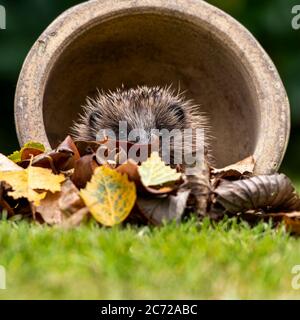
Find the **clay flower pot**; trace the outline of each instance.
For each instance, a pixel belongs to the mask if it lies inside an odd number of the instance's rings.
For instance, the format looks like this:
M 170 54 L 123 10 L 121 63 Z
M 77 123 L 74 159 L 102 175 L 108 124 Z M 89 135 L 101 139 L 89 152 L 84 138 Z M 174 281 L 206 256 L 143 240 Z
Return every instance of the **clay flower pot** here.
M 285 153 L 290 129 L 290 117 L 289 104 L 284 87 L 273 63 L 254 37 L 241 24 L 225 13 L 201 0 L 124 0 L 120 1 L 102 0 L 92 0 L 81 4 L 68 10 L 54 21 L 39 38 L 31 50 L 24 64 L 17 87 L 15 103 L 15 118 L 20 145 L 29 140 L 36 140 L 48 145 L 55 146 L 68 132 L 87 96 L 92 96 L 99 89 L 114 89 L 124 84 L 128 87 L 139 85 L 172 85 L 187 91 L 187 96 L 193 99 L 208 116 L 212 128 L 214 156 L 219 167 L 233 163 L 254 153 L 256 160 L 256 173 L 270 173 L 277 170 Z

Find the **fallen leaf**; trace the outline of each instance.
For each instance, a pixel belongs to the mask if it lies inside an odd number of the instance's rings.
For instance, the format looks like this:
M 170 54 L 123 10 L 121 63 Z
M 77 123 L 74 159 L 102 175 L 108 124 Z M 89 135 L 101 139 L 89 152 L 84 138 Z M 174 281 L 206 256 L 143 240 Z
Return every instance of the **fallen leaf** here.
M 4 182 L 0 182 L 0 213 L 2 209 L 5 209 L 9 215 L 14 215 L 14 211 L 10 204 L 8 203 L 4 197 L 5 193 L 5 187 Z
M 184 184 L 184 180 L 182 178 L 182 181 L 172 182 L 168 185 L 164 185 L 163 187 L 153 188 L 155 187 L 147 187 L 142 184 L 140 175 L 139 174 L 138 170 L 139 166 L 138 165 L 134 160 L 130 159 L 125 163 L 116 168 L 116 171 L 123 174 L 127 174 L 130 181 L 131 181 L 135 182 L 137 189 L 138 193 L 144 196 L 148 194 L 154 196 L 152 197 L 159 196 L 174 193 Z
M 229 181 L 223 180 L 218 187 L 214 191 L 216 195 L 215 202 L 220 205 L 229 212 L 234 213 L 257 209 L 263 209 L 269 211 L 291 211 L 300 210 L 300 200 L 289 178 L 282 174 L 276 174 L 272 175 L 263 175 L 257 176 L 247 179 L 235 181 Z
M 255 165 L 255 161 L 253 156 L 250 156 L 241 161 L 238 162 L 232 165 L 219 169 L 212 167 L 211 166 L 212 183 L 215 187 L 219 183 L 221 179 L 232 180 L 237 180 L 241 178 L 248 178 L 252 176 L 253 174 L 254 169 Z
M 136 188 L 134 183 L 129 181 L 127 175 L 123 175 L 114 170 L 104 166 L 96 168 L 96 169 L 91 181 L 87 184 L 86 188 L 80 191 L 81 196 L 92 214 L 97 221 L 106 226 L 112 226 L 120 223 L 125 220 L 130 213 L 136 201 Z
M 281 218 L 281 219 L 285 217 L 296 218 L 300 218 L 300 211 L 286 212 L 273 212 L 263 213 L 254 211 L 250 214 L 256 214 L 263 217 L 264 218 Z
M 68 229 L 78 227 L 87 218 L 89 213 L 89 209 L 87 207 L 83 207 L 83 208 L 79 210 L 64 221 L 63 220 L 62 227 Z
M 86 155 L 95 154 L 98 149 L 106 140 L 102 142 L 92 141 L 75 141 L 75 144 L 79 152 L 81 157 L 85 156 Z
M 76 186 L 80 189 L 86 187 L 87 182 L 89 182 L 94 174 L 94 170 L 98 167 L 98 164 L 95 159 L 95 154 L 90 154 L 92 155 L 86 155 L 76 161 L 73 175 L 72 175 L 71 179 Z
M 285 216 L 292 218 L 300 218 L 300 211 L 293 211 L 295 212 L 286 213 Z
M 51 225 L 60 224 L 62 223 L 64 218 L 63 214 L 58 205 L 58 201 L 61 195 L 60 192 L 53 193 L 49 192 L 50 193 L 47 193 L 44 199 L 42 199 L 39 205 L 36 209 L 36 212 L 40 214 L 42 218 L 47 224 Z
M 255 160 L 253 156 L 250 156 L 234 164 L 227 166 L 223 168 L 218 169 L 216 168 L 212 168 L 212 174 L 219 174 L 228 171 L 232 171 L 230 170 L 236 171 L 241 174 L 243 174 L 247 172 L 249 173 L 253 173 L 255 165 Z
M 150 199 L 142 198 L 138 198 L 137 205 L 141 213 L 146 217 L 148 221 L 155 225 L 160 225 L 164 222 L 169 222 L 173 220 L 180 221 L 181 218 L 185 210 L 187 201 L 190 193 L 190 191 L 184 191 L 179 193 L 175 196 L 170 195 L 166 197 L 160 198 L 148 198 Z
M 284 216 L 284 219 L 283 219 L 285 226 L 287 230 L 288 231 L 294 234 L 300 235 L 300 219 L 294 219 L 287 216 Z
M 35 167 L 38 167 L 50 169 L 55 173 L 58 173 L 62 171 L 67 171 L 74 168 L 75 163 L 80 157 L 79 153 L 71 137 L 69 135 L 56 149 L 39 155 L 35 156 L 32 161 L 26 160 L 19 163 L 23 168 L 27 168 L 30 164 Z
M 188 180 L 187 184 L 187 188 L 191 190 L 191 205 L 198 217 L 202 217 L 207 215 L 207 211 L 211 193 L 210 173 L 210 169 L 207 161 L 205 160 L 193 168 L 188 168 L 185 173 L 188 174 L 187 180 Z
M 68 179 L 65 182 L 62 186 L 61 193 L 61 195 L 58 202 L 59 207 L 63 212 L 67 214 L 72 215 L 80 209 L 82 209 L 85 205 L 81 197 L 80 196 L 78 188 L 76 187 L 72 181 Z
M 75 163 L 79 158 L 80 160 L 80 155 L 78 150 L 73 140 L 70 136 L 66 136 L 68 137 L 59 145 L 55 151 L 59 154 L 63 154 L 64 153 L 68 155 L 71 155 L 70 159 L 68 162 L 64 162 L 60 161 L 59 156 L 57 160 L 57 162 L 54 156 L 54 158 L 55 164 L 58 169 L 62 171 L 66 171 L 70 169 L 74 168 Z
M 0 171 L 22 171 L 23 169 L 14 162 L 11 160 L 7 158 L 7 157 L 0 153 Z
M 127 174 L 129 180 L 137 183 L 138 182 L 141 180 L 138 170 L 138 166 L 136 162 L 134 160 L 130 159 L 127 162 L 119 166 L 116 170 L 118 172 L 122 174 Z
M 14 189 L 7 194 L 15 199 L 26 198 L 30 201 L 34 202 L 35 205 L 39 205 L 40 201 L 46 196 L 46 190 L 53 192 L 60 191 L 61 187 L 61 183 L 66 179 L 63 175 L 54 175 L 50 170 L 42 168 L 32 167 L 31 166 L 26 169 L 19 171 L 0 171 L 0 181 L 4 181 Z M 42 192 L 36 192 L 39 191 L 44 191 Z
M 15 151 L 12 155 L 8 156 L 9 159 L 16 163 L 26 160 L 30 160 L 33 157 L 40 154 L 45 152 L 45 147 L 43 144 L 36 142 L 29 142 L 25 144 L 20 151 Z
M 180 180 L 181 177 L 181 173 L 177 173 L 176 169 L 172 169 L 171 167 L 166 165 L 161 159 L 158 152 L 153 152 L 150 157 L 147 161 L 143 162 L 141 166 L 139 166 L 138 171 L 142 182 L 145 187 L 156 186 L 171 182 Z
M 61 187 L 61 191 L 54 193 L 48 192 L 45 198 L 41 201 L 40 205 L 36 208 L 36 212 L 38 212 L 46 223 L 50 225 L 60 225 L 64 223 L 71 216 L 76 213 L 80 210 L 85 207 L 85 206 L 79 194 L 79 190 L 75 186 L 70 180 L 66 180 Z

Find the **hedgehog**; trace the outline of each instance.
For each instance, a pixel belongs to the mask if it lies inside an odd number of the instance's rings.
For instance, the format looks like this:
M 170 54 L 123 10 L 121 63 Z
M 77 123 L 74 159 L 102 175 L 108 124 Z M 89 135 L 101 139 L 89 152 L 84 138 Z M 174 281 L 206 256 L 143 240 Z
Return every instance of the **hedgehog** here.
M 119 122 L 126 122 L 128 132 L 135 130 L 142 130 L 146 135 L 141 136 L 136 140 L 128 142 L 146 144 L 150 142 L 152 129 L 155 129 L 159 131 L 163 129 L 170 131 L 176 129 L 182 132 L 186 129 L 204 129 L 204 134 L 203 149 L 206 155 L 206 159 L 212 159 L 210 156 L 210 131 L 206 115 L 199 111 L 200 107 L 191 100 L 187 100 L 182 92 L 177 92 L 169 87 L 156 87 L 139 86 L 135 88 L 127 89 L 123 86 L 113 91 L 99 91 L 95 98 L 87 98 L 86 103 L 79 118 L 74 124 L 72 128 L 71 134 L 75 140 L 91 141 L 100 140 L 99 132 L 108 130 L 113 132 L 117 138 L 120 136 L 119 127 Z M 194 200 L 196 211 L 200 216 L 204 211 L 202 197 L 205 192 L 210 193 L 208 174 L 209 168 L 205 165 L 201 165 L 198 169 L 194 170 L 188 177 L 188 185 Z M 174 168 L 176 164 L 172 162 L 174 157 L 174 152 L 179 148 L 182 153 L 185 151 L 190 152 L 195 151 L 196 147 L 195 139 L 191 138 L 189 143 L 181 143 L 178 147 L 174 141 L 170 149 L 170 163 Z M 183 172 L 186 168 L 184 162 L 180 167 Z
M 71 135 L 75 140 L 92 141 L 99 140 L 99 133 L 103 130 L 109 130 L 113 131 L 116 137 L 120 137 L 119 127 L 119 122 L 126 122 L 127 126 L 127 134 L 133 130 L 138 130 L 147 133 L 134 138 L 136 139 L 130 142 L 148 143 L 151 137 L 151 133 L 153 129 L 160 131 L 163 129 L 170 132 L 175 129 L 182 131 L 186 129 L 204 129 L 205 133 L 205 149 L 209 150 L 208 135 L 209 128 L 207 122 L 207 117 L 201 112 L 199 112 L 199 106 L 191 100 L 187 100 L 182 92 L 176 92 L 169 87 L 155 87 L 139 86 L 128 90 L 123 87 L 119 88 L 112 92 L 99 91 L 95 98 L 87 98 L 86 103 L 79 118 L 73 125 L 71 129 Z M 189 144 L 182 147 L 190 149 L 194 147 Z

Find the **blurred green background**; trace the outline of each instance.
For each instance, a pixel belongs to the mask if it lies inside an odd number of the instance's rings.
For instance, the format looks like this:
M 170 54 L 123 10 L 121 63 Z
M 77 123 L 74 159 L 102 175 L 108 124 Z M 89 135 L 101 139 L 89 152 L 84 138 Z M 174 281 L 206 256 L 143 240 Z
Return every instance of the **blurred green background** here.
M 300 138 L 300 30 L 293 30 L 291 26 L 293 16 L 291 12 L 293 5 L 300 4 L 300 0 L 212 0 L 208 1 L 230 14 L 247 27 L 254 35 L 272 58 L 279 71 L 287 91 L 290 100 L 292 112 L 292 126 L 291 139 L 283 165 L 282 170 L 296 179 L 300 179 L 300 171 L 297 166 L 300 162 L 300 150 L 297 143 Z M 19 73 L 26 55 L 37 38 L 48 25 L 64 10 L 83 1 L 75 0 L 0 0 L 0 5 L 5 6 L 7 14 L 7 30 L 0 30 L 0 148 L 0 152 L 7 154 L 18 148 L 18 144 L 15 131 L 13 114 L 14 94 Z

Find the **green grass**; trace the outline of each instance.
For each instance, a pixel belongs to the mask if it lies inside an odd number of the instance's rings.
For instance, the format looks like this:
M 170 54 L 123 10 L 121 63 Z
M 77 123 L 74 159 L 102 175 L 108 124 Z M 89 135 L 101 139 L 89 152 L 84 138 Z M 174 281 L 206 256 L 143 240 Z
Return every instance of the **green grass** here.
M 0 299 L 127 299 L 180 298 L 184 299 L 281 298 L 300 298 L 300 291 L 293 290 L 291 286 L 292 275 L 291 270 L 293 266 L 300 263 L 299 239 L 290 236 L 281 228 L 274 230 L 267 224 L 262 223 L 252 229 L 246 224 L 238 224 L 233 220 L 228 220 L 214 227 L 207 221 L 201 224 L 191 221 L 178 225 L 173 224 L 158 228 L 122 228 L 105 229 L 90 225 L 69 231 L 23 223 L 19 224 L 6 222 L 0 223 L 0 264 L 7 269 L 7 290 L 0 290 Z
M 0 290 L 0 299 L 165 299 L 227 299 L 244 298 L 248 299 L 261 298 L 300 299 L 300 290 L 294 290 L 291 285 L 293 275 L 290 271 L 294 265 L 300 265 L 300 239 L 289 235 L 283 228 L 273 229 L 270 225 L 262 223 L 251 229 L 246 223 L 239 224 L 234 220 L 227 220 L 214 226 L 207 219 L 201 224 L 191 220 L 180 225 L 172 224 L 160 228 L 136 227 L 105 229 L 92 224 L 69 231 L 25 223 L 0 222 L 0 264 L 6 268 L 7 276 L 7 290 Z

